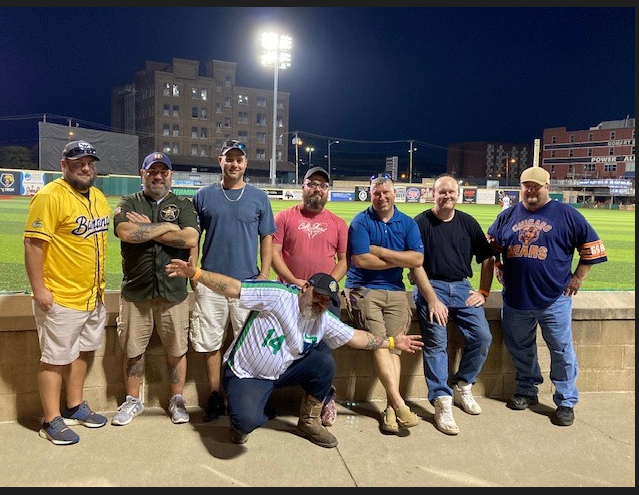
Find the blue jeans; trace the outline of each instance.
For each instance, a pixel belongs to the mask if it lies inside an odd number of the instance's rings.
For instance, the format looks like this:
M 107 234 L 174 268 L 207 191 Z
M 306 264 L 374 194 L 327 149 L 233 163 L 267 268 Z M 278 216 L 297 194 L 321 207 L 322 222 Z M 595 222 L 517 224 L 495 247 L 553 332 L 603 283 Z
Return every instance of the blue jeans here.
M 542 336 L 550 352 L 550 378 L 554 385 L 553 401 L 558 406 L 574 407 L 580 397 L 576 387 L 576 381 L 578 370 L 577 358 L 574 348 L 571 328 L 572 298 L 562 295 L 549 308 L 538 310 L 519 310 L 509 307 L 504 303 L 502 309 L 502 326 L 505 344 L 511 355 L 516 372 L 515 376 L 516 384 L 515 393 L 535 396 L 538 392 L 537 385 L 544 383 L 538 359 L 536 340 L 538 323 L 541 329 Z
M 297 360 L 282 374 L 278 380 L 269 380 L 253 378 L 238 378 L 228 366 L 224 366 L 223 384 L 227 399 L 229 419 L 232 427 L 241 434 L 248 434 L 268 421 L 268 417 L 264 413 L 264 408 L 274 388 L 280 388 L 301 385 L 304 391 L 322 401 L 329 394 L 336 369 L 336 364 L 329 347 L 321 340 L 317 346 L 302 358 Z
M 466 306 L 465 302 L 473 288 L 468 280 L 449 282 L 438 280 L 430 280 L 439 300 L 449 309 L 449 320 L 455 323 L 463 335 L 465 343 L 458 371 L 453 375 L 452 386 L 461 381 L 474 384 L 481 369 L 487 358 L 489 349 L 492 342 L 492 337 L 483 307 Z M 432 404 L 439 396 L 453 396 L 453 389 L 448 385 L 449 365 L 447 350 L 448 343 L 447 327 L 430 321 L 428 305 L 421 293 L 415 287 L 413 295 L 417 310 L 422 338 L 424 343 L 423 354 L 424 373 L 428 389 L 428 399 Z

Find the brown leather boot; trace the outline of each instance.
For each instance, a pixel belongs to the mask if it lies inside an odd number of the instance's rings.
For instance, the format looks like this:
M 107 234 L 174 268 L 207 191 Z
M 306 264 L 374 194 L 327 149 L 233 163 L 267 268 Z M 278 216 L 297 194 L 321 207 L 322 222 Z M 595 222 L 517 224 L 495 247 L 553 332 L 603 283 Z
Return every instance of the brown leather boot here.
M 337 446 L 338 442 L 336 438 L 322 425 L 320 416 L 321 414 L 323 403 L 313 396 L 306 393 L 301 404 L 297 430 L 298 434 L 308 439 L 317 445 L 327 448 L 333 448 Z

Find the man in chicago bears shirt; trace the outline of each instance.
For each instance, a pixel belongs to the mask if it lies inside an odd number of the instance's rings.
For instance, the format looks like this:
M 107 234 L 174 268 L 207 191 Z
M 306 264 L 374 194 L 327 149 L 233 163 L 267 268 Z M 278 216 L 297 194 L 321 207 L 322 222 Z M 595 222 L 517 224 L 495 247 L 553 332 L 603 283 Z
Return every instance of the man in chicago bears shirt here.
M 497 258 L 496 277 L 503 286 L 502 328 L 505 344 L 513 359 L 516 383 L 515 394 L 506 405 L 513 410 L 523 410 L 538 403 L 538 386 L 543 380 L 537 354 L 536 337 L 537 324 L 541 327 L 542 335 L 550 351 L 550 378 L 554 386 L 553 401 L 557 407 L 552 422 L 559 426 L 570 426 L 574 421 L 574 408 L 579 398 L 576 383 L 578 368 L 571 330 L 572 296 L 578 292 L 592 266 L 607 261 L 604 244 L 582 214 L 569 205 L 550 199 L 550 174 L 542 167 L 530 167 L 523 172 L 520 179 L 520 202 L 499 214 L 488 230 L 488 236 Z M 572 264 L 575 249 L 579 256 L 579 262 L 573 273 Z

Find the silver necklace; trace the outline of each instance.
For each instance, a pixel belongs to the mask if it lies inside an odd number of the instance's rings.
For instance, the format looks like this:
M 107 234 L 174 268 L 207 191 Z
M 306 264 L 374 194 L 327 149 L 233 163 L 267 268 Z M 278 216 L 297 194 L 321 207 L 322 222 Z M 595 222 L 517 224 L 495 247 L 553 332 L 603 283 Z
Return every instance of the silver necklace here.
M 221 186 L 221 187 L 223 194 L 228 201 L 231 202 L 235 202 L 239 201 L 242 197 L 244 193 L 246 185 L 246 182 L 243 186 L 239 195 L 236 199 L 230 199 L 226 193 L 224 187 L 222 183 Z

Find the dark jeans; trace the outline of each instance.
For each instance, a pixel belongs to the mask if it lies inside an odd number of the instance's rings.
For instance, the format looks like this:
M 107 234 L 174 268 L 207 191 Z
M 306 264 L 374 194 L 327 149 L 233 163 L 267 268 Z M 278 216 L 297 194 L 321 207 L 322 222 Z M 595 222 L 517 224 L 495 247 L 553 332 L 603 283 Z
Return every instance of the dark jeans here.
M 304 391 L 322 401 L 330 392 L 336 368 L 336 364 L 330 350 L 326 344 L 322 341 L 303 358 L 295 361 L 277 380 L 269 380 L 253 378 L 238 378 L 228 366 L 224 367 L 223 385 L 226 392 L 229 419 L 232 427 L 241 434 L 247 434 L 266 423 L 268 419 L 264 412 L 264 408 L 269 397 L 274 389 L 300 385 Z

